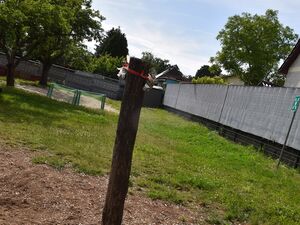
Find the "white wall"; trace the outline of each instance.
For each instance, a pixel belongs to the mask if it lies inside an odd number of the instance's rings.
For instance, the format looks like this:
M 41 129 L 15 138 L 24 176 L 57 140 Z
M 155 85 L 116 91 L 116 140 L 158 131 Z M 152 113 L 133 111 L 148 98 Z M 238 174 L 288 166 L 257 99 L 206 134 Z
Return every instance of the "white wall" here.
M 286 76 L 286 81 L 284 86 L 287 87 L 300 87 L 300 57 L 298 56 L 296 60 L 294 62 L 289 69 L 288 74 Z

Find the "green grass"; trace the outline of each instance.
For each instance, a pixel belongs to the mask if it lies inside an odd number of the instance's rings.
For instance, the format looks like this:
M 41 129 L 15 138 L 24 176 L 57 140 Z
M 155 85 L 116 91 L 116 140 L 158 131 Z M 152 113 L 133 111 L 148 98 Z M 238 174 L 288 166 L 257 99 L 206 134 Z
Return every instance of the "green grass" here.
M 119 111 L 121 106 L 121 101 L 113 100 L 109 98 L 106 98 L 106 103 L 110 105 L 114 108 Z
M 219 136 L 214 132 L 196 123 L 187 121 L 163 110 L 155 109 L 143 109 L 141 114 L 140 125 L 134 152 L 132 175 L 131 179 L 132 185 L 131 190 L 140 190 L 153 199 L 161 199 L 190 206 L 196 204 L 206 205 L 209 215 L 208 223 L 228 224 L 233 221 L 246 221 L 252 224 L 300 224 L 300 177 L 298 171 L 282 166 L 277 172 L 275 168 L 276 162 L 255 151 L 252 147 L 246 147 L 231 142 Z M 5 88 L 0 97 L 0 141 L 10 145 L 24 145 L 36 150 L 44 150 L 45 154 L 32 160 L 37 163 L 47 163 L 59 169 L 63 168 L 65 164 L 72 164 L 75 170 L 89 174 L 98 175 L 109 173 L 113 145 L 115 137 L 118 115 L 74 106 L 18 90 Z
M 15 78 L 15 82 L 16 84 L 25 85 L 30 85 L 40 87 L 40 86 L 38 81 L 34 81 L 26 80 L 18 78 Z M 0 85 L 5 85 L 6 83 L 6 77 L 2 76 L 0 76 Z

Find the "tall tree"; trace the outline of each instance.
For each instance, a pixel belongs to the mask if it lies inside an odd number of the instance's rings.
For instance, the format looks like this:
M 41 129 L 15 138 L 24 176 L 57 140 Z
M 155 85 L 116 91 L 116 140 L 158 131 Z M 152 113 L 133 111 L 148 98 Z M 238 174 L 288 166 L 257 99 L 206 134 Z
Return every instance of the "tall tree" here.
M 92 72 L 93 66 L 94 57 L 93 53 L 89 52 L 86 46 L 82 44 L 75 44 L 76 43 L 69 45 L 69 46 L 66 50 L 64 55 L 59 59 L 58 64 L 62 66 L 74 69 L 83 71 Z
M 218 34 L 217 39 L 220 40 L 222 48 L 213 60 L 218 63 L 219 63 L 230 73 L 238 76 L 244 81 L 246 85 L 259 85 L 263 79 L 271 74 L 275 71 L 280 60 L 285 58 L 291 49 L 298 37 L 290 27 L 281 25 L 278 19 L 278 11 L 268 9 L 264 15 L 253 15 L 246 13 L 229 17 L 228 21 L 223 29 Z
M 15 69 L 21 60 L 25 59 L 31 56 L 32 53 L 38 43 L 35 39 L 34 35 L 30 31 L 39 29 L 37 21 L 41 18 L 39 10 L 45 7 L 43 1 L 35 0 L 6 0 L 4 1 L 0 1 L 0 49 L 5 53 L 7 61 L 7 82 L 7 86 L 14 86 L 14 73 Z
M 150 72 L 156 74 L 158 74 L 162 72 L 171 67 L 169 60 L 158 58 L 160 57 L 156 57 L 150 52 L 142 52 L 142 60 L 150 66 Z
M 210 68 L 209 65 L 205 65 L 201 66 L 201 68 L 196 72 L 195 77 L 199 78 L 197 77 L 211 76 L 211 73 L 209 69 Z
M 210 77 L 218 76 L 220 75 L 222 71 L 220 67 L 216 64 L 214 64 L 210 66 L 208 65 L 204 65 L 196 72 L 195 76 L 196 78 L 201 77 L 207 76 Z
M 217 64 L 212 64 L 209 68 L 209 70 L 212 76 L 220 76 L 222 72 L 222 71 L 221 67 Z
M 95 57 L 91 66 L 91 72 L 100 74 L 101 75 L 109 77 L 114 79 L 118 79 L 117 75 L 118 73 L 118 68 L 122 67 L 123 63 L 125 59 L 124 57 L 112 57 L 111 55 L 105 54 L 106 55 L 101 55 L 99 58 Z
M 36 48 L 35 53 L 36 57 L 42 62 L 43 66 L 40 84 L 46 86 L 48 78 L 48 73 L 53 63 L 55 63 L 73 46 L 80 45 L 85 40 L 92 41 L 90 40 L 95 40 L 99 41 L 101 39 L 102 33 L 101 23 L 104 19 L 97 10 L 92 9 L 91 0 L 67 0 L 63 1 L 53 0 L 48 0 L 49 8 L 43 14 L 45 19 L 41 21 L 41 26 L 44 29 L 37 30 L 36 37 L 42 38 L 46 37 L 46 40 Z
M 101 55 L 109 54 L 113 57 L 126 57 L 128 54 L 128 45 L 127 41 L 126 36 L 121 30 L 120 28 L 112 28 L 112 29 L 108 31 L 106 35 L 100 43 L 100 44 L 96 49 L 96 56 L 98 57 Z

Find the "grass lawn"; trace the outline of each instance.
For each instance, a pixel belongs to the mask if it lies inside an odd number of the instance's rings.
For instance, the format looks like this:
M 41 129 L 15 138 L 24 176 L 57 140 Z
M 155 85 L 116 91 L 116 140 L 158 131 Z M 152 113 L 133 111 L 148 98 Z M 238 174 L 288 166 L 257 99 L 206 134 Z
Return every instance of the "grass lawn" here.
M 292 169 L 281 166 L 280 171 L 275 170 L 276 162 L 255 151 L 252 147 L 246 147 L 230 142 L 197 123 L 191 122 L 160 109 L 143 109 L 134 153 L 131 183 L 131 190 L 140 190 L 153 199 L 161 199 L 191 206 L 198 204 L 206 207 L 211 216 L 211 223 L 220 224 L 229 224 L 233 221 L 247 222 L 253 224 L 300 224 L 300 176 L 298 172 Z M 112 152 L 118 115 L 110 113 L 76 107 L 39 96 L 14 89 L 5 88 L 0 97 L 0 142 L 17 146 L 24 145 L 36 150 L 44 150 L 45 155 L 32 160 L 37 163 L 47 163 L 62 169 L 66 163 L 72 164 L 75 169 L 88 174 L 97 175 L 109 173 Z M 110 100 L 115 106 L 119 104 Z

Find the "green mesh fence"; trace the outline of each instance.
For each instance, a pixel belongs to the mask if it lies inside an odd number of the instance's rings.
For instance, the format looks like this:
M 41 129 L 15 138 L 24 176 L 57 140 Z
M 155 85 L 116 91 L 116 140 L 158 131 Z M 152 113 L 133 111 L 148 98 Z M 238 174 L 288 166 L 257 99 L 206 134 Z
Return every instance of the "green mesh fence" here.
M 74 105 L 82 105 L 95 108 L 95 107 L 99 106 L 99 108 L 103 110 L 105 106 L 106 95 L 102 94 L 93 92 L 85 91 L 68 87 L 64 85 L 53 83 L 51 83 L 49 87 L 47 95 L 48 97 L 67 102 Z
M 95 99 L 97 101 L 99 101 L 99 104 L 98 102 L 100 109 L 102 109 L 103 110 L 105 106 L 106 96 L 106 95 L 98 93 L 86 91 L 82 91 L 82 90 L 80 91 L 81 95 L 81 96 L 85 97 L 84 96 Z M 80 99 L 83 100 L 83 98 Z

